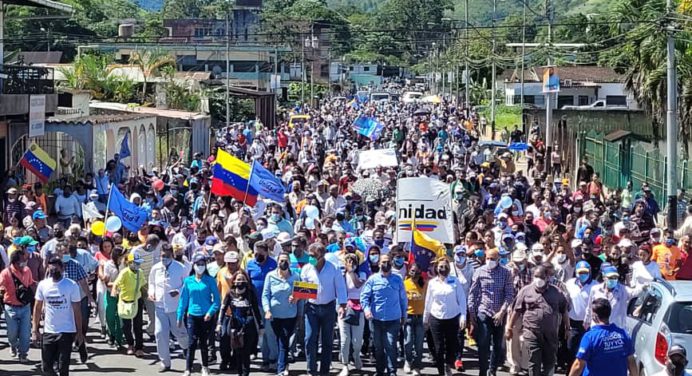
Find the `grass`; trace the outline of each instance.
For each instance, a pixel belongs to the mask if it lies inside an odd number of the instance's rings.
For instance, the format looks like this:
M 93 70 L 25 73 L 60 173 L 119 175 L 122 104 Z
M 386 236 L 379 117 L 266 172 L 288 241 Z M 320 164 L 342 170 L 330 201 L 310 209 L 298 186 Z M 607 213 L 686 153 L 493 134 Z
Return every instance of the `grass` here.
M 501 131 L 502 129 L 506 129 L 509 131 L 513 130 L 514 125 L 521 125 L 521 110 L 519 106 L 509 106 L 501 105 L 496 107 L 495 115 L 496 131 Z M 490 122 L 490 108 L 486 108 L 482 113 Z

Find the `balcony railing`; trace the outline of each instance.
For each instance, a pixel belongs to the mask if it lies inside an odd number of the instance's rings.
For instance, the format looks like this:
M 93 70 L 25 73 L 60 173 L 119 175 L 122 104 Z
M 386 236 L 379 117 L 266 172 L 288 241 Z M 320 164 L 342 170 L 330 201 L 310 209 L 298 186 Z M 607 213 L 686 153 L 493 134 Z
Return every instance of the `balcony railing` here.
M 53 68 L 27 66 L 3 65 L 0 68 L 0 94 L 55 94 L 54 72 Z

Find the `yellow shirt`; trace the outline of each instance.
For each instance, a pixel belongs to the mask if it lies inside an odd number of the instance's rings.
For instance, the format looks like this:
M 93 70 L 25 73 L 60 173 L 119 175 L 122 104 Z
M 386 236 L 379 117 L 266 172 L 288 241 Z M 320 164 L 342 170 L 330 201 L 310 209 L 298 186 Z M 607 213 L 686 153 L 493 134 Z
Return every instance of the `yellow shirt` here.
M 653 250 L 651 260 L 656 262 L 659 266 L 662 276 L 667 280 L 676 280 L 675 276 L 680 266 L 681 258 L 681 253 L 677 246 L 668 247 L 664 244 L 660 244 L 653 247 Z
M 231 287 L 230 282 L 226 277 L 228 270 L 227 266 L 223 266 L 218 272 L 216 276 L 217 285 L 222 301 L 226 295 L 230 292 Z
M 421 287 L 410 278 L 406 278 L 404 282 L 405 289 L 407 294 L 408 304 L 407 315 L 423 315 L 424 311 L 425 300 L 425 296 L 427 288 L 427 282 Z
M 142 286 L 146 286 L 146 283 L 143 272 L 139 271 L 135 274 L 128 266 L 120 272 L 114 283 L 119 292 L 119 299 L 120 299 L 126 302 L 132 302 L 139 299 L 141 295 Z M 135 291 L 137 283 L 136 275 L 139 275 L 139 288 Z

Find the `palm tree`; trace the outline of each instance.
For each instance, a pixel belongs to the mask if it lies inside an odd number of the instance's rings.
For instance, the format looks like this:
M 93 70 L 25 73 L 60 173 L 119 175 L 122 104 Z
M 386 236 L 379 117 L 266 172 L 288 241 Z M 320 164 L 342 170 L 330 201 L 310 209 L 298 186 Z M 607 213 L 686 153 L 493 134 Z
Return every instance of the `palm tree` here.
M 165 51 L 161 50 L 147 50 L 142 52 L 134 52 L 130 58 L 130 63 L 138 67 L 142 71 L 143 78 L 142 101 L 146 101 L 147 83 L 150 78 L 161 74 L 163 68 L 169 66 L 175 68 L 176 64 L 175 58 Z

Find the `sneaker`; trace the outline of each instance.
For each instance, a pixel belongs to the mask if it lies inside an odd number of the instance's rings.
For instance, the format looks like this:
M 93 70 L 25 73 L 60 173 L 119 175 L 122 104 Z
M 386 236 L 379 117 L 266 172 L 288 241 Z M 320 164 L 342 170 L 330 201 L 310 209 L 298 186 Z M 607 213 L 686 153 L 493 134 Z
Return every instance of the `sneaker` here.
M 210 376 L 210 371 L 208 367 L 203 367 L 202 370 L 202 376 Z
M 186 370 L 183 374 L 182 376 L 191 376 L 191 372 L 192 371 Z
M 162 366 L 161 364 L 158 370 L 158 373 L 164 373 L 169 371 L 172 369 L 168 366 L 166 366 L 162 364 Z
M 414 368 L 411 372 L 411 375 L 415 376 L 419 376 L 421 375 L 419 370 L 415 369 Z
M 450 367 L 446 367 L 445 370 L 445 376 L 453 376 L 453 372 L 451 368 Z
M 79 349 L 79 355 L 81 363 L 84 364 L 87 362 L 88 358 L 88 353 L 85 345 L 81 345 Z
M 132 346 L 128 346 L 126 354 L 129 355 L 134 355 L 134 350 Z
M 349 374 L 349 370 L 347 366 L 344 366 L 344 367 L 339 374 L 339 376 L 348 376 Z
M 27 363 L 28 361 L 28 357 L 25 355 L 20 355 L 18 358 L 19 363 Z
M 135 352 L 135 356 L 139 358 L 144 357 L 145 353 L 144 354 L 143 350 L 138 350 Z
M 411 368 L 407 360 L 404 364 L 403 371 L 404 369 L 404 373 L 409 374 L 411 373 Z
M 456 360 L 454 365 L 456 370 L 462 372 L 464 368 L 463 365 L 463 361 L 461 360 Z
M 260 368 L 261 371 L 264 372 L 269 372 L 271 369 L 271 365 L 267 363 L 268 364 L 262 364 Z

